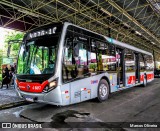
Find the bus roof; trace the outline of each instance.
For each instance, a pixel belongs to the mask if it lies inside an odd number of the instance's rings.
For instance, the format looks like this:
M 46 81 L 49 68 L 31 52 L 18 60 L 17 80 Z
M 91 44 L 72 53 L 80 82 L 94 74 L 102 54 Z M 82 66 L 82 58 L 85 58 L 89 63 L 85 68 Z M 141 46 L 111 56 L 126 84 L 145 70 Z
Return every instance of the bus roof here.
M 152 55 L 152 53 L 146 51 L 138 48 L 134 46 L 124 43 L 114 39 L 108 37 L 104 37 L 108 40 L 107 41 L 116 45 L 120 46 L 133 50 L 137 52 L 140 52 L 148 55 Z
M 88 31 L 97 35 L 99 35 L 105 38 L 107 41 L 108 42 L 112 44 L 113 44 L 127 48 L 133 50 L 137 52 L 140 52 L 148 55 L 152 55 L 152 53 L 146 51 L 138 48 L 134 46 L 130 45 L 126 43 L 121 42 L 112 38 L 110 38 L 106 36 L 99 34 L 90 30 L 84 28 L 68 22 L 63 23 L 68 26 L 71 25 L 73 25 L 74 26 L 82 29 Z

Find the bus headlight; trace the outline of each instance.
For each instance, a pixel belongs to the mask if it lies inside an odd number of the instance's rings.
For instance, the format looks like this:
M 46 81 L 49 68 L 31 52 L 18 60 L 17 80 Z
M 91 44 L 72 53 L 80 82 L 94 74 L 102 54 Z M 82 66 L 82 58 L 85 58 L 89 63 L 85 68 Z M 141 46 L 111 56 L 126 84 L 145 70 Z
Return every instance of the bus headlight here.
M 52 90 L 57 87 L 57 80 L 55 80 L 51 82 L 50 81 L 49 85 L 46 86 L 43 90 L 43 92 L 47 93 L 48 92 Z
M 49 84 L 50 89 L 52 87 L 56 87 L 57 85 L 57 81 L 54 81 L 50 83 Z

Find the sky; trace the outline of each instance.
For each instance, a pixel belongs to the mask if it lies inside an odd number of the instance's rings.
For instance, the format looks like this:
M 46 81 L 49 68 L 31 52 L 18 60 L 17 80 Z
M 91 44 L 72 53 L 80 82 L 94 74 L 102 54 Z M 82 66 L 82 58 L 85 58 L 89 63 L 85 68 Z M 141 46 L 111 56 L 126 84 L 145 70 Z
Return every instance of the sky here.
M 6 36 L 8 34 L 8 32 L 12 32 L 13 30 L 0 27 L 0 49 L 3 49 L 4 45 L 5 34 Z

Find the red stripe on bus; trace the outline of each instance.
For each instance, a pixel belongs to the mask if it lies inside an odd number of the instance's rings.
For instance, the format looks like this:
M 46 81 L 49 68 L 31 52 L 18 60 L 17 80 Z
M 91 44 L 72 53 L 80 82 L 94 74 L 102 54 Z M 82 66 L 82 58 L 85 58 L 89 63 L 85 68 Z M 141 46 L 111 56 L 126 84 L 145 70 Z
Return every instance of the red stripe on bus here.
M 135 82 L 135 76 L 129 76 L 128 83 L 129 84 L 134 84 Z
M 30 92 L 41 93 L 48 83 L 48 79 L 46 82 L 45 80 L 42 84 L 38 83 L 26 82 L 19 82 L 18 86 L 21 91 Z
M 140 81 L 143 82 L 144 80 L 144 75 L 140 75 Z
M 154 74 L 153 73 L 151 74 L 147 74 L 147 80 L 150 80 L 154 78 Z

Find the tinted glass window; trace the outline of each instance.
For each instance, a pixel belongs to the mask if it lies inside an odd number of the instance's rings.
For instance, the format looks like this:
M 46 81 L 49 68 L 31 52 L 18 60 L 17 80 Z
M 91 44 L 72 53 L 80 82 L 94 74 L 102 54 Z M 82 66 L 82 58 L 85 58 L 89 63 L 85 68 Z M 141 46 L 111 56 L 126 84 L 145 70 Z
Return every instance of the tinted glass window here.
M 116 60 L 115 55 L 114 51 L 115 53 L 115 49 L 112 45 L 112 48 L 110 48 L 110 44 L 107 43 L 99 40 L 93 39 L 91 39 L 91 53 L 90 57 L 91 59 L 90 66 L 91 70 L 93 67 L 94 71 L 115 71 L 116 69 Z
M 85 36 L 74 33 L 69 31 L 65 39 L 64 57 L 63 58 L 63 80 L 64 82 L 74 80 L 72 79 L 76 79 L 83 78 L 89 76 L 88 63 L 88 43 L 89 39 Z
M 154 67 L 153 59 L 152 56 L 148 55 L 144 55 L 145 62 L 145 66 L 147 71 L 153 71 Z
M 17 74 L 22 74 L 26 75 L 27 74 L 31 75 L 42 74 L 53 74 L 54 72 L 56 61 L 57 54 L 58 48 L 58 37 L 49 37 L 51 38 L 44 39 L 40 38 L 32 41 L 29 41 L 22 45 L 19 54 L 18 63 Z
M 126 49 L 125 52 L 125 67 L 126 71 L 134 71 L 135 69 L 135 65 L 134 54 L 132 50 Z
M 139 58 L 140 66 L 140 71 L 144 71 L 145 69 L 144 59 L 142 54 L 139 54 Z
M 77 32 L 77 30 L 73 28 L 68 28 L 68 31 L 65 40 L 64 52 L 63 61 L 63 71 L 62 69 L 63 75 L 63 82 L 84 78 L 88 77 L 92 75 L 106 71 L 115 71 L 116 69 L 116 63 L 115 50 L 115 46 L 107 43 L 104 39 L 99 39 L 98 35 L 94 35 L 98 37 L 93 38 L 93 34 L 88 32 L 87 36 L 86 34 L 87 32 L 81 29 Z

